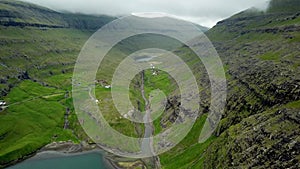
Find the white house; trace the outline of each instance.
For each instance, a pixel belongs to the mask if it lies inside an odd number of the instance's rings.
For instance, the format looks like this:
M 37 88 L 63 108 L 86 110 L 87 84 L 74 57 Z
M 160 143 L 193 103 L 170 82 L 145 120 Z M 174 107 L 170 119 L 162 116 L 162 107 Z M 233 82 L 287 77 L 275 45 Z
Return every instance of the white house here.
M 155 69 L 155 66 L 152 64 L 150 64 L 151 69 Z
M 4 101 L 0 101 L 0 106 L 6 106 L 6 102 Z
M 107 89 L 111 88 L 111 85 L 110 85 L 103 86 Z

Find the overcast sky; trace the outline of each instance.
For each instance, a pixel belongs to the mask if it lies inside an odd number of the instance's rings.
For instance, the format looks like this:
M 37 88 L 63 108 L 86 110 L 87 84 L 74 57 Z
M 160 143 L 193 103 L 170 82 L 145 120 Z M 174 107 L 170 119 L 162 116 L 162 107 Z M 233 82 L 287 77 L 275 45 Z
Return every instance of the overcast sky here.
M 50 8 L 56 10 L 63 11 L 78 12 L 88 14 L 102 14 L 118 16 L 123 15 L 127 15 L 132 13 L 149 12 L 159 12 L 171 14 L 179 17 L 196 23 L 205 26 L 210 27 L 214 26 L 217 22 L 245 9 L 255 6 L 264 9 L 267 5 L 268 0 L 184 0 L 186 1 L 180 0 L 24 0 Z

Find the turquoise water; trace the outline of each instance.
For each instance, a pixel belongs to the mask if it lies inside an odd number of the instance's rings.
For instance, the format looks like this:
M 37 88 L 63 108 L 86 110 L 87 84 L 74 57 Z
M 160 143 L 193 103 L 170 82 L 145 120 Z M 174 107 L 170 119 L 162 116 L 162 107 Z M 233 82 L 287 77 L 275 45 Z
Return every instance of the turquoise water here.
M 45 158 L 37 159 L 30 159 L 8 168 L 6 169 L 111 169 L 104 160 L 103 156 L 101 153 L 97 152 L 90 152 L 92 153 L 87 153 L 75 155 L 70 155 L 66 156 L 66 155 L 58 157 Z

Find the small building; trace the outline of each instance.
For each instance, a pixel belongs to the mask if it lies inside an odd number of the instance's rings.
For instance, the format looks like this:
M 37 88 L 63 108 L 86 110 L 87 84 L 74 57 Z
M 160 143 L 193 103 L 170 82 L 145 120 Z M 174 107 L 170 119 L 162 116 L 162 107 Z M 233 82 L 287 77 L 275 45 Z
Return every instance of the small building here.
M 150 64 L 151 69 L 155 69 L 155 66 L 152 64 Z
M 99 79 L 101 80 L 95 80 L 95 84 L 96 83 L 102 86 L 108 85 L 108 82 L 105 80 Z
M 111 85 L 105 85 L 104 87 L 107 89 L 111 88 Z
M 4 101 L 0 101 L 0 106 L 6 106 L 6 102 Z

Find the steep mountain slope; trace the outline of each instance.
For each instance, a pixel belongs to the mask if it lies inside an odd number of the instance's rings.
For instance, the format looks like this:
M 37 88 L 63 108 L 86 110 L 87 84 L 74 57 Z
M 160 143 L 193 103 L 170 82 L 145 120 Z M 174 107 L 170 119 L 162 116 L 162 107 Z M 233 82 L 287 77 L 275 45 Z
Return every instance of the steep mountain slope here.
M 219 23 L 206 33 L 215 46 L 223 61 L 228 79 L 228 96 L 226 110 L 218 129 L 212 137 L 204 143 L 198 144 L 199 133 L 207 116 L 209 100 L 202 99 L 200 104 L 204 115 L 198 118 L 192 130 L 182 142 L 170 151 L 160 155 L 162 168 L 299 168 L 300 151 L 300 75 L 300 17 L 299 0 L 273 0 L 269 9 L 265 13 L 251 8 Z M 49 142 L 65 140 L 71 140 L 78 142 L 84 139 L 89 141 L 80 128 L 73 110 L 72 99 L 70 95 L 72 71 L 77 55 L 83 44 L 95 29 L 115 18 L 91 16 L 72 14 L 64 14 L 23 2 L 5 0 L 0 2 L 0 73 L 1 98 L 8 102 L 9 107 L 0 112 L 0 165 L 5 165 L 13 160 L 20 159 L 42 147 Z M 169 39 L 155 36 L 141 35 L 120 43 L 117 47 L 108 54 L 108 59 L 103 62 L 103 70 L 99 70 L 97 77 L 98 81 L 109 80 L 113 72 L 107 72 L 107 69 L 116 66 L 126 56 L 136 50 L 151 47 L 157 47 L 172 50 L 185 61 L 192 69 L 199 82 L 209 85 L 209 80 L 206 75 L 204 67 L 194 54 L 185 46 L 176 49 L 180 44 Z M 113 107 L 109 89 L 105 89 L 98 83 L 96 89 L 96 95 L 99 100 L 106 100 L 99 104 L 109 110 L 105 117 L 112 127 L 125 134 L 133 136 L 143 136 L 143 126 L 131 123 L 119 116 Z M 178 115 L 178 97 L 175 92 L 169 95 L 166 113 L 154 122 L 156 133 L 166 129 Z M 146 94 L 153 88 L 158 87 L 169 92 L 176 85 L 165 75 L 153 78 L 150 72 L 145 72 L 145 86 Z M 131 85 L 131 93 L 133 104 L 142 109 L 144 104 L 138 91 L 140 87 L 140 78 L 138 75 Z M 202 98 L 209 98 L 209 90 L 202 90 Z
M 268 13 L 295 13 L 299 12 L 299 7 L 300 3 L 299 1 L 291 0 L 284 0 L 286 1 L 278 0 L 272 0 L 269 5 L 269 8 L 267 10 Z
M 217 133 L 220 136 L 206 152 L 204 163 L 204 168 L 225 167 L 223 168 L 234 167 L 285 168 L 299 168 L 300 152 L 299 148 L 300 144 L 300 101 L 300 56 L 300 1 L 296 0 L 285 1 L 275 0 L 270 2 L 270 6 L 266 13 L 255 11 L 254 9 L 243 12 L 219 23 L 207 33 L 208 37 L 212 40 L 224 62 L 228 68 L 228 83 L 229 87 L 228 94 L 227 109 L 222 120 Z
M 253 8 L 235 15 L 230 18 L 220 22 L 206 33 L 218 51 L 227 72 L 228 88 L 227 104 L 226 109 L 214 137 L 203 144 L 198 144 L 196 140 L 192 141 L 194 135 L 199 136 L 194 130 L 201 130 L 201 125 L 196 125 L 192 132 L 175 148 L 161 156 L 161 163 L 166 168 L 173 168 L 177 166 L 185 168 L 299 168 L 300 152 L 300 77 L 300 9 L 299 0 L 272 0 L 266 13 Z M 204 68 L 199 66 L 200 70 Z
M 300 20 L 299 13 L 259 13 L 252 10 L 248 10 L 227 20 L 218 23 L 217 26 L 210 30 L 207 34 L 213 42 L 224 62 L 229 68 L 228 72 L 230 79 L 230 85 L 233 86 L 237 84 L 236 88 L 240 90 L 240 85 L 250 91 L 250 94 L 254 94 L 257 99 L 252 99 L 251 105 L 243 105 L 248 109 L 252 106 L 251 110 L 255 112 L 262 110 L 266 107 L 269 108 L 279 104 L 285 104 L 289 102 L 299 100 L 300 89 L 298 85 L 300 76 L 298 75 L 299 69 L 299 42 Z M 248 103 L 251 101 L 243 98 Z M 235 94 L 235 92 L 229 92 L 229 94 Z M 228 105 L 234 105 L 230 101 Z

